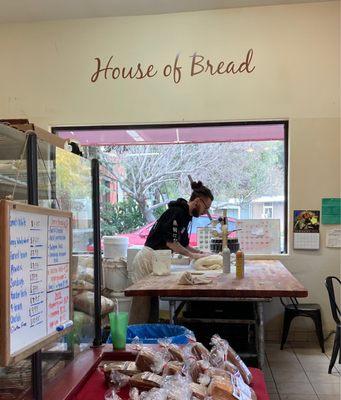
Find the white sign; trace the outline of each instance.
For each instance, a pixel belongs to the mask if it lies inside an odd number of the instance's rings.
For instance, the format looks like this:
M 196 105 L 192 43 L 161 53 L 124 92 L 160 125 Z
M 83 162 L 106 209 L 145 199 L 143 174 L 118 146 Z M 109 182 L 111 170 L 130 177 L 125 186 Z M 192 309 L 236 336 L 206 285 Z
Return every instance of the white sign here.
M 50 216 L 34 213 L 19 211 L 12 209 L 10 213 L 9 228 L 10 242 L 10 354 L 12 355 L 43 338 L 55 330 L 57 326 L 69 320 L 69 267 L 69 239 L 69 219 L 65 217 Z
M 334 229 L 327 231 L 326 236 L 326 247 L 333 248 L 341 248 L 341 230 L 339 227 L 338 229 Z
M 10 353 L 12 354 L 33 342 L 42 338 L 46 335 L 46 262 L 47 254 L 46 250 L 47 238 L 46 232 L 47 226 L 47 216 L 11 210 L 10 215 L 10 326 Z

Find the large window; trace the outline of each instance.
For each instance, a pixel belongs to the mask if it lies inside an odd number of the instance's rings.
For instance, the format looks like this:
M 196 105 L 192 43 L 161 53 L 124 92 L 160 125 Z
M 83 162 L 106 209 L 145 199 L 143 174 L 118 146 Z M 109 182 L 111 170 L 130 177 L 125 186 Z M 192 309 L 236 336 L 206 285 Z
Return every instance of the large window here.
M 215 200 L 212 205 L 212 216 L 217 219 L 226 209 L 229 217 L 230 229 L 242 229 L 237 233 L 247 253 L 273 253 L 286 252 L 287 214 L 287 121 L 278 122 L 252 122 L 248 123 L 154 126 L 87 127 L 57 128 L 52 130 L 60 136 L 76 140 L 83 146 L 84 153 L 89 157 L 100 158 L 103 167 L 102 208 L 102 234 L 123 234 L 128 236 L 130 245 L 143 244 L 154 221 L 166 208 L 167 202 L 178 197 L 188 198 L 190 193 L 188 174 L 195 180 L 200 180 L 214 192 Z M 197 245 L 196 228 L 209 225 L 209 218 L 202 217 L 192 224 L 191 245 Z

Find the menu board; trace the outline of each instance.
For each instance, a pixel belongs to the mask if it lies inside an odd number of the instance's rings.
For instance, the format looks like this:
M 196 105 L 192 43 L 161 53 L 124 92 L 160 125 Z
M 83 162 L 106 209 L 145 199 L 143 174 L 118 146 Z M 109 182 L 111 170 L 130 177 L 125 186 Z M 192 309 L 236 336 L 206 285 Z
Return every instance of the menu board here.
M 33 206 L 24 205 L 2 200 L 0 204 L 1 238 L 0 257 L 1 264 L 0 277 L 0 307 L 1 327 L 0 332 L 1 344 L 1 364 L 6 365 L 26 357 L 54 340 L 59 336 L 68 331 L 57 332 L 56 327 L 70 320 L 70 288 L 71 214 L 55 210 Z
M 239 240 L 241 249 L 246 253 L 253 254 L 280 254 L 280 219 L 246 219 L 237 221 L 237 229 L 241 229 L 238 233 L 238 240 Z

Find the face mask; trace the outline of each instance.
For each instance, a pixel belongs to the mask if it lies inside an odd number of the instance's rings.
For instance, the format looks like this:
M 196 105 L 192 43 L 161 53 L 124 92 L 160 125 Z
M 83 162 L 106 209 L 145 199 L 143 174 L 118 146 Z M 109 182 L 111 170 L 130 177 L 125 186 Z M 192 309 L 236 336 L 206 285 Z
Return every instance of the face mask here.
M 195 207 L 192 211 L 192 216 L 196 217 L 197 219 L 200 215 L 200 213 L 198 209 L 196 208 Z

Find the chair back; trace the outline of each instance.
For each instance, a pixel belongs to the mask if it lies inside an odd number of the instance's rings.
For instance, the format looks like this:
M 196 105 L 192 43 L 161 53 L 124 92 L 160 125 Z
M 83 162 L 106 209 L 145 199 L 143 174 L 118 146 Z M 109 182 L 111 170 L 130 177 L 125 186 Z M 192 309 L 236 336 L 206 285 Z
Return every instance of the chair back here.
M 291 302 L 294 306 L 295 309 L 297 310 L 298 301 L 297 298 L 293 297 L 291 297 L 289 298 Z M 286 304 L 284 300 L 283 302 L 283 298 L 280 298 L 280 301 L 285 308 L 287 304 Z
M 334 280 L 336 284 L 340 287 L 341 283 L 340 279 L 334 276 L 328 276 L 325 281 L 325 285 L 327 289 L 328 292 L 331 309 L 334 321 L 338 324 L 340 324 L 341 313 L 338 305 L 336 301 L 335 296 L 333 280 Z

